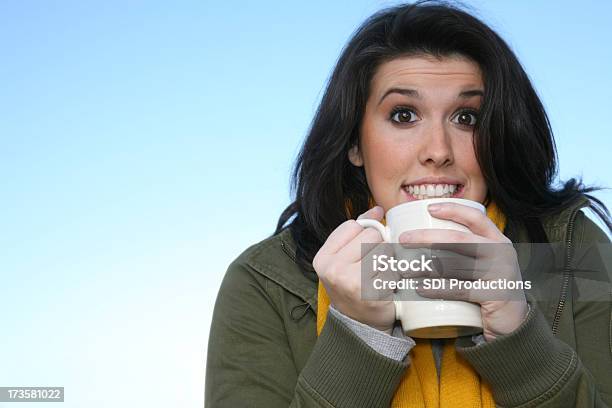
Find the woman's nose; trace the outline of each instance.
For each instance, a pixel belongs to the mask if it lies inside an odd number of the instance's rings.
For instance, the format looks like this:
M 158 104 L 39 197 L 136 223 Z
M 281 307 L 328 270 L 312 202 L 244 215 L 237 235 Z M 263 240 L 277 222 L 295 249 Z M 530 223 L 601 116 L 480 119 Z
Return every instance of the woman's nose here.
M 421 164 L 436 167 L 444 167 L 453 163 L 453 156 L 452 147 L 450 141 L 450 136 L 447 132 L 442 124 L 432 125 L 431 128 L 426 130 L 427 134 L 422 138 L 423 142 L 418 157 Z

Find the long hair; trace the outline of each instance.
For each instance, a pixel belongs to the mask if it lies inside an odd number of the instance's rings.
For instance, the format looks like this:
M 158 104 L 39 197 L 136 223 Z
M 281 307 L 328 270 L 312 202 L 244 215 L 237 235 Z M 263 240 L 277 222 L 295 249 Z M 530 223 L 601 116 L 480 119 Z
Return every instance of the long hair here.
M 309 268 L 314 256 L 333 229 L 343 222 L 367 210 L 371 196 L 363 167 L 353 166 L 348 159 L 348 150 L 359 143 L 359 136 L 371 80 L 377 68 L 385 62 L 398 57 L 414 55 L 450 56 L 458 54 L 478 63 L 483 76 L 485 92 L 474 136 L 475 154 L 488 189 L 487 200 L 493 200 L 507 217 L 509 224 L 526 226 L 531 242 L 541 242 L 546 239 L 539 218 L 559 211 L 584 195 L 588 196 L 592 208 L 612 231 L 609 211 L 601 201 L 587 194 L 600 188 L 584 186 L 581 180 L 571 179 L 554 188 L 553 183 L 558 171 L 556 149 L 549 119 L 528 77 L 517 58 L 503 39 L 480 20 L 455 6 L 440 2 L 427 1 L 387 8 L 371 16 L 355 32 L 338 59 L 293 170 L 291 190 L 296 199 L 280 215 L 275 234 L 288 227 L 297 245 L 297 259 L 302 267 Z

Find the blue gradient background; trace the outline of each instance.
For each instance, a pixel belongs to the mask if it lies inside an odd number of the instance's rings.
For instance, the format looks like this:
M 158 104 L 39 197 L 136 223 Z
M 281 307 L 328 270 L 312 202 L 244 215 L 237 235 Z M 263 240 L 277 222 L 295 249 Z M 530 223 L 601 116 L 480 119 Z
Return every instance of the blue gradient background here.
M 66 407 L 202 407 L 207 336 L 216 292 L 229 262 L 248 246 L 270 235 L 288 199 L 289 173 L 336 58 L 352 31 L 372 12 L 395 3 L 363 0 L 294 2 L 30 1 L 4 0 L 0 2 L 0 141 L 0 274 L 0 386 L 66 386 Z M 477 13 L 507 40 L 524 64 L 550 115 L 558 146 L 562 179 L 581 174 L 588 183 L 612 185 L 608 154 L 612 145 L 609 105 L 612 65 L 610 3 L 599 2 L 467 1 Z M 598 193 L 608 206 L 612 205 L 611 193 Z M 0 403 L 0 407 L 40 405 Z

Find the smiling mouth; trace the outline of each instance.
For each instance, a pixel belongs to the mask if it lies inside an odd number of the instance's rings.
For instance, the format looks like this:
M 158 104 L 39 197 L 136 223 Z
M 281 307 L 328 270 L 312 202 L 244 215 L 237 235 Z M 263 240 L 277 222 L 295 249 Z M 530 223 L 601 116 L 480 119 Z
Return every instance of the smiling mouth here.
M 434 198 L 462 198 L 465 188 L 464 184 L 422 184 L 420 185 L 406 185 L 402 186 L 403 191 L 406 193 L 410 201 Z

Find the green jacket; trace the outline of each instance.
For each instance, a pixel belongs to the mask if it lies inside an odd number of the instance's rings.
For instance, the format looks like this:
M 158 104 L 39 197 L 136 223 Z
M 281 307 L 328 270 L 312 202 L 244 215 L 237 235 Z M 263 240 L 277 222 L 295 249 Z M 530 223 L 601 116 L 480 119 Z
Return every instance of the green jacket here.
M 280 233 L 248 248 L 229 267 L 218 294 L 211 327 L 207 357 L 205 407 L 389 407 L 395 390 L 408 364 L 390 359 L 376 352 L 330 314 L 320 337 L 316 337 L 317 282 L 312 271 L 302 271 L 295 262 L 295 244 L 288 230 Z M 572 267 L 546 278 L 546 284 L 559 293 L 551 301 L 530 299 L 531 310 L 522 325 L 512 333 L 485 344 L 475 345 L 465 337 L 457 341 L 457 350 L 490 385 L 497 405 L 507 407 L 612 407 L 612 299 L 610 271 L 598 266 L 599 285 L 606 285 L 605 298 L 596 301 L 582 302 L 578 300 L 572 270 L 593 267 L 593 260 L 588 256 L 568 260 Z M 610 239 L 580 209 L 589 203 L 585 200 L 542 222 L 550 242 L 563 242 L 566 249 L 582 243 L 607 243 Z M 527 242 L 525 231 L 505 232 L 515 242 Z M 519 253 L 519 263 L 529 257 Z

